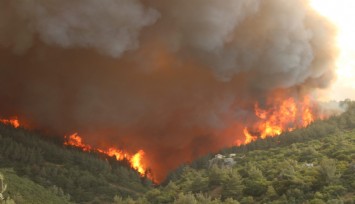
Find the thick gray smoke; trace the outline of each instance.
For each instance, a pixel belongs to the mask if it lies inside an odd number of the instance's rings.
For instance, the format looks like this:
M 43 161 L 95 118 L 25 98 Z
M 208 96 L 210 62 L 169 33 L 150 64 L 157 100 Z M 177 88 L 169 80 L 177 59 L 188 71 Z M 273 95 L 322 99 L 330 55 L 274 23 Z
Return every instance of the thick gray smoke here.
M 140 32 L 143 27 L 154 24 L 159 16 L 158 12 L 150 8 L 145 8 L 139 0 L 84 0 L 70 1 L 48 0 L 28 0 L 24 1 L 20 0 L 2 0 L 0 3 L 1 12 L 0 17 L 0 24 L 1 32 L 0 41 L 3 45 L 12 47 L 17 52 L 23 52 L 30 48 L 33 44 L 34 39 L 37 35 L 40 40 L 48 44 L 68 48 L 76 47 L 95 48 L 114 57 L 118 57 L 125 51 L 139 48 L 138 37 Z
M 17 115 L 32 126 L 60 134 L 79 133 L 89 143 L 103 146 L 115 144 L 132 152 L 142 148 L 146 151 L 147 161 L 159 179 L 180 163 L 225 146 L 233 145 L 235 140 L 243 138 L 242 130 L 247 122 L 246 118 L 254 116 L 253 109 L 255 101 L 261 104 L 274 92 L 281 92 L 283 97 L 299 97 L 316 89 L 327 87 L 334 78 L 334 64 L 336 55 L 334 27 L 310 8 L 307 0 L 169 0 L 75 0 L 0 0 L 0 112 L 4 117 Z

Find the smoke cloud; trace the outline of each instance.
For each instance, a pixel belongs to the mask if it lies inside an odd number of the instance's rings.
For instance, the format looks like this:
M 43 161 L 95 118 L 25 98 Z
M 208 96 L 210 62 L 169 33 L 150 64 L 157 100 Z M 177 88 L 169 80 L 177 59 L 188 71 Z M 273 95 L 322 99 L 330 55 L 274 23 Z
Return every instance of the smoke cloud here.
M 300 97 L 317 89 L 327 88 L 334 79 L 334 65 L 337 54 L 335 39 L 335 28 L 310 8 L 307 0 L 296 1 L 274 0 L 193 0 L 173 0 L 169 1 L 157 0 L 142 1 L 138 0 L 73 0 L 0 0 L 0 112 L 4 117 L 17 115 L 29 125 L 62 135 L 77 132 L 89 143 L 102 147 L 112 145 L 132 151 L 145 149 L 147 160 L 158 180 L 162 179 L 168 171 L 182 163 L 222 147 L 233 145 L 236 139 L 243 138 L 242 130 L 248 118 L 253 117 L 254 102 L 262 103 L 276 92 L 282 93 L 280 97 Z
M 31 47 L 36 36 L 42 41 L 47 44 L 65 48 L 80 47 L 84 48 L 89 47 L 96 48 L 100 51 L 115 57 L 119 57 L 123 52 L 138 48 L 138 35 L 143 27 L 153 24 L 159 18 L 159 13 L 153 9 L 144 7 L 138 0 L 105 0 L 101 1 L 89 0 L 70 1 L 46 0 L 32 0 L 24 1 L 18 0 L 12 1 L 2 0 L 0 3 L 2 9 L 0 22 L 1 34 L 0 41 L 3 45 L 12 47 L 17 52 L 21 52 L 25 51 Z

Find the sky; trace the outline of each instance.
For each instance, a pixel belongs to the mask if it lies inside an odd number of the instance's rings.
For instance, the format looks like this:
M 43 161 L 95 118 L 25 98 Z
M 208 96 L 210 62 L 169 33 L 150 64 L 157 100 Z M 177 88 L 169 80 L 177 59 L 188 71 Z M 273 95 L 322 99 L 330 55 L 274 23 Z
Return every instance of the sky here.
M 337 41 L 340 53 L 339 57 L 337 61 L 337 79 L 335 83 L 331 86 L 330 90 L 327 90 L 321 93 L 326 100 L 332 99 L 339 100 L 343 100 L 347 98 L 355 99 L 355 29 L 355 1 L 351 0 L 311 0 L 312 7 L 316 9 L 319 13 L 323 15 L 336 25 L 338 32 Z

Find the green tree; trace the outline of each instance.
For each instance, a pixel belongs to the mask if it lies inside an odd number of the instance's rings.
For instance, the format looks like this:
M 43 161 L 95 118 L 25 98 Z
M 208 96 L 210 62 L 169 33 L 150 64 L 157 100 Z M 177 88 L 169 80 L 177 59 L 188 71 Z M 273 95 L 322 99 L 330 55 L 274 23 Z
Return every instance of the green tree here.
M 321 180 L 325 182 L 326 184 L 330 184 L 335 182 L 339 179 L 340 175 L 338 174 L 337 173 L 336 163 L 335 160 L 325 158 L 320 162 L 319 171 L 321 178 Z
M 245 186 L 243 185 L 243 181 L 241 177 L 237 171 L 233 170 L 231 170 L 228 174 L 224 182 L 223 181 L 222 199 L 224 200 L 228 198 L 231 198 L 238 199 L 242 197 Z
M 269 185 L 267 189 L 267 191 L 265 195 L 265 200 L 267 201 L 271 201 L 277 198 L 278 196 L 276 191 L 272 185 Z
M 252 165 L 249 167 L 248 174 L 248 178 L 246 178 L 244 179 L 245 187 L 246 187 L 244 191 L 246 195 L 257 197 L 263 195 L 267 190 L 267 185 L 268 187 L 267 181 L 263 175 L 261 170 L 259 170 L 256 166 Z
M 227 198 L 224 202 L 224 204 L 240 204 L 238 201 L 231 198 Z
M 200 173 L 198 173 L 194 176 L 196 177 L 193 179 L 189 190 L 193 192 L 194 193 L 203 192 L 207 190 L 209 181 L 208 177 L 206 177 Z
M 228 177 L 226 172 L 225 169 L 221 168 L 216 165 L 214 165 L 209 169 L 208 173 L 209 181 L 209 185 L 212 186 L 220 185 L 225 182 L 225 181 L 227 178 Z
M 186 194 L 180 193 L 177 198 L 173 203 L 176 204 L 198 204 L 198 202 L 193 194 L 190 193 Z
M 125 199 L 124 199 L 121 197 L 117 195 L 114 197 L 114 203 L 117 204 L 136 204 L 136 203 L 133 199 L 129 197 Z
M 249 196 L 245 197 L 242 199 L 240 203 L 243 204 L 251 204 L 255 203 L 255 201 L 253 197 L 252 196 Z

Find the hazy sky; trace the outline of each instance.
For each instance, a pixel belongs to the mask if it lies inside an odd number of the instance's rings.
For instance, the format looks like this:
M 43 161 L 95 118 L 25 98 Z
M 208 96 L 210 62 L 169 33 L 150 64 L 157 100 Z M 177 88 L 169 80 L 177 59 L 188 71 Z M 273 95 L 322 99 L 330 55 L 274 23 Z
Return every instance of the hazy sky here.
M 343 100 L 347 98 L 355 99 L 355 30 L 355 1 L 351 0 L 311 0 L 313 7 L 317 10 L 323 15 L 329 19 L 337 26 L 338 30 L 337 43 L 340 50 L 340 55 L 337 61 L 337 79 L 330 89 L 322 92 L 325 98 L 323 99 L 330 99 Z

